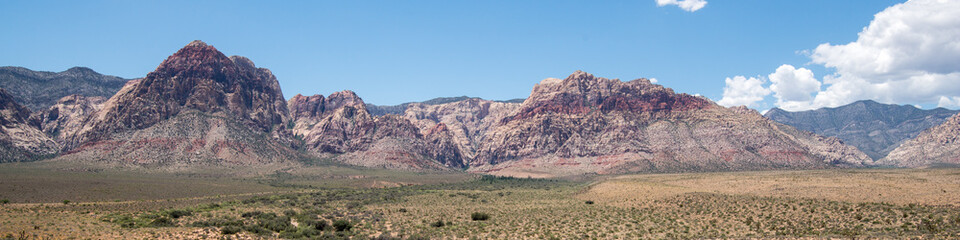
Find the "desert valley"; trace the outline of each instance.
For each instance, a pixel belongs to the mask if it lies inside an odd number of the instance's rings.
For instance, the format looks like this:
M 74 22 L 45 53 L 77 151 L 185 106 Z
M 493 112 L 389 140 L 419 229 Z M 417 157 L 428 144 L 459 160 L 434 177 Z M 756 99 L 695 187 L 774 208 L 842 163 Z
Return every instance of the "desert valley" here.
M 57 73 L 14 67 L 2 68 L 3 163 L 0 167 L 1 233 L 11 239 L 88 238 L 215 238 L 238 239 L 277 238 L 349 238 L 353 239 L 486 238 L 586 239 L 810 237 L 951 238 L 960 236 L 960 145 L 957 141 L 960 119 L 956 111 L 939 108 L 930 110 L 865 101 L 839 107 L 798 113 L 774 109 L 765 114 L 743 107 L 723 107 L 706 98 L 679 93 L 643 78 L 629 81 L 608 79 L 577 71 L 563 79 L 548 78 L 535 85 L 526 100 L 496 101 L 466 97 L 437 99 L 394 106 L 371 105 L 350 90 L 324 95 L 283 97 L 276 76 L 241 56 L 228 57 L 206 42 L 193 41 L 172 55 L 143 79 L 120 79 L 80 67 Z
M 0 107 L 0 240 L 67 239 L 552 239 L 960 239 L 960 16 L 960 0 L 776 1 L 658 0 L 628 1 L 56 1 L 0 1 Z

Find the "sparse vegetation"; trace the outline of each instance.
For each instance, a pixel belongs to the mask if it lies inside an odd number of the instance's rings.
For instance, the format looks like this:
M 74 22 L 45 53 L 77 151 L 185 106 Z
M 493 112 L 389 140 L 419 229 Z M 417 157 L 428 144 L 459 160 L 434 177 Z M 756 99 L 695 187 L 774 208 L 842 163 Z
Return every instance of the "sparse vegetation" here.
M 333 222 L 333 227 L 339 232 L 352 230 L 353 225 L 350 221 L 342 219 L 340 219 Z
M 475 212 L 471 214 L 471 220 L 476 221 L 485 221 L 489 219 L 490 218 L 489 214 L 485 213 L 477 212 Z
M 767 172 L 627 176 L 606 179 L 599 182 L 492 177 L 484 176 L 468 181 L 382 188 L 340 188 L 287 186 L 303 192 L 201 200 L 165 200 L 146 202 L 74 202 L 70 204 L 20 205 L 0 208 L 0 216 L 12 220 L 11 224 L 0 224 L 0 236 L 26 229 L 51 238 L 71 236 L 56 234 L 72 232 L 72 236 L 85 235 L 84 231 L 108 232 L 98 238 L 163 238 L 156 234 L 203 234 L 208 237 L 222 235 L 277 237 L 289 239 L 428 239 L 445 238 L 514 239 L 518 238 L 555 239 L 571 236 L 583 239 L 737 238 L 788 238 L 799 237 L 832 238 L 866 237 L 873 238 L 951 238 L 960 234 L 960 206 L 935 201 L 939 199 L 959 199 L 960 186 L 945 184 L 956 180 L 960 173 L 957 169 L 935 170 L 890 170 L 892 175 L 874 174 L 866 170 L 843 170 L 816 172 Z M 929 187 L 929 194 L 941 194 L 936 198 L 900 198 L 894 190 L 883 192 L 843 191 L 849 195 L 831 194 L 837 188 L 807 188 L 823 197 L 787 196 L 776 183 L 789 183 L 788 187 L 817 186 L 803 181 L 822 181 L 838 186 L 851 186 L 863 190 L 862 182 L 873 181 L 878 184 L 899 186 L 900 191 L 928 191 L 907 189 Z M 65 231 L 37 224 L 25 217 L 37 214 L 51 216 L 48 221 L 69 221 L 81 223 L 73 230 Z M 301 180 L 289 175 L 278 186 Z M 869 201 L 854 201 L 849 193 L 859 194 Z M 794 190 L 786 193 L 803 194 Z

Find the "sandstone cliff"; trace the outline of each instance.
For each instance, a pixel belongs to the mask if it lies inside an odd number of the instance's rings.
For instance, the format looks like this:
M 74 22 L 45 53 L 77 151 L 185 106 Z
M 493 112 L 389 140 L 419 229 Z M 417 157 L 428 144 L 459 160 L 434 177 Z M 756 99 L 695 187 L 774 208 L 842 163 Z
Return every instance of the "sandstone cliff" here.
M 65 136 L 75 136 L 82 128 L 85 120 L 101 109 L 106 98 L 97 96 L 95 97 L 87 97 L 79 95 L 71 95 L 62 98 L 55 104 L 47 109 L 33 114 L 30 119 L 40 123 L 40 129 L 50 137 L 56 141 L 62 146 L 66 140 Z
M 333 158 L 341 162 L 363 166 L 414 170 L 456 168 L 462 168 L 464 164 L 459 152 L 450 140 L 451 136 L 444 126 L 431 126 L 433 130 L 423 132 L 406 119 L 394 115 L 374 116 L 369 113 L 363 101 L 352 91 L 335 92 L 327 97 L 321 95 L 307 96 L 297 95 L 289 100 L 288 107 L 294 120 L 293 133 L 304 140 L 304 148 L 316 156 Z
M 479 144 L 488 135 L 488 131 L 499 124 L 507 117 L 513 116 L 519 108 L 520 104 L 486 100 L 475 98 L 470 98 L 454 102 L 439 104 L 413 103 L 407 106 L 403 116 L 408 119 L 420 128 L 422 133 L 426 134 L 435 130 L 437 125 L 441 124 L 450 132 L 452 141 L 466 159 L 473 159 L 476 155 Z

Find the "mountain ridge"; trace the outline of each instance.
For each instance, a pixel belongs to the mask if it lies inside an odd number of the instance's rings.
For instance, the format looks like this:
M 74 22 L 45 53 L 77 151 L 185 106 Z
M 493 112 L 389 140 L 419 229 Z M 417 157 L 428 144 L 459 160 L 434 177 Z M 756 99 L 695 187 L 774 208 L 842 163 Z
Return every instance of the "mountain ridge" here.
M 922 131 L 941 123 L 951 116 L 960 112 L 943 108 L 924 110 L 908 105 L 900 105 L 884 104 L 869 100 L 862 100 L 850 104 L 834 108 L 825 108 L 807 111 L 790 112 L 777 108 L 772 109 L 765 114 L 765 116 L 779 122 L 804 130 L 827 136 L 835 136 L 867 153 L 873 160 L 878 160 L 884 157 L 902 142 L 915 137 Z
M 0 88 L 6 89 L 13 96 L 16 101 L 34 111 L 41 111 L 55 104 L 60 99 L 67 96 L 76 94 L 92 97 L 96 96 L 109 97 L 115 94 L 129 80 L 114 76 L 101 74 L 87 67 L 75 67 L 59 72 L 35 71 L 22 67 L 6 66 L 0 68 Z

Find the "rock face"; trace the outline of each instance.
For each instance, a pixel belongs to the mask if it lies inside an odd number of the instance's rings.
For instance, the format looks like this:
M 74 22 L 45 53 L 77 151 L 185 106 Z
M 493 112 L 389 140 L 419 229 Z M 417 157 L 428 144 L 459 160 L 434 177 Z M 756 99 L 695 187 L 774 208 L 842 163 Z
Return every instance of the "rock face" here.
M 823 136 L 833 136 L 841 139 L 846 143 L 858 148 L 873 159 L 878 160 L 884 157 L 891 151 L 905 141 L 914 138 L 924 130 L 941 124 L 948 118 L 958 113 L 957 111 L 940 108 L 928 110 L 924 110 L 908 105 L 902 105 L 883 104 L 868 100 L 864 100 L 836 108 L 824 108 L 815 110 L 796 112 L 789 112 L 776 108 L 772 109 L 765 114 L 765 116 L 778 122 L 789 125 L 802 130 L 810 131 Z
M 504 118 L 488 132 L 479 145 L 476 157 L 470 163 L 473 171 L 507 175 L 560 175 L 590 173 L 715 171 L 842 167 L 859 166 L 871 160 L 866 155 L 834 138 L 825 138 L 768 120 L 755 111 L 742 108 L 726 109 L 705 98 L 675 93 L 671 90 L 642 79 L 624 82 L 614 79 L 598 78 L 586 73 L 578 71 L 564 79 L 547 79 L 536 85 L 531 94 L 513 115 Z
M 906 141 L 894 150 L 887 156 L 878 162 L 878 164 L 902 167 L 922 167 L 943 165 L 952 166 L 956 166 L 960 165 L 960 113 L 949 118 L 942 124 L 929 129 L 919 134 L 916 138 Z
M 65 144 L 66 136 L 75 136 L 82 129 L 84 121 L 101 109 L 103 104 L 107 98 L 97 96 L 95 97 L 87 97 L 79 95 L 71 95 L 60 99 L 57 103 L 45 110 L 35 113 L 31 117 L 31 121 L 35 121 L 40 123 L 40 129 L 50 137 L 56 141 L 61 145 Z
M 403 116 L 408 119 L 420 128 L 422 133 L 427 134 L 435 129 L 438 124 L 442 124 L 450 132 L 452 141 L 466 159 L 475 159 L 479 144 L 487 135 L 490 129 L 498 125 L 507 117 L 514 116 L 521 104 L 486 100 L 475 98 L 470 98 L 459 101 L 440 104 L 414 103 L 408 105 Z
M 332 158 L 345 163 L 363 166 L 414 170 L 456 168 L 464 167 L 463 159 L 452 140 L 449 132 L 445 126 L 435 124 L 430 131 L 423 132 L 409 121 L 396 115 L 374 116 L 370 114 L 361 98 L 351 91 L 335 92 L 327 97 L 320 95 L 309 96 L 296 95 L 288 101 L 288 107 L 294 120 L 293 133 L 303 139 L 305 148 L 315 156 Z
M 408 108 L 417 105 L 439 105 L 458 102 L 466 100 L 484 100 L 479 98 L 464 96 L 460 96 L 458 97 L 440 97 L 421 102 L 412 102 L 389 106 L 383 105 L 366 104 L 368 111 L 375 116 L 382 116 L 387 114 L 404 115 Z M 510 99 L 512 100 L 498 101 L 493 101 L 491 102 L 508 103 L 522 103 L 524 99 Z
M 24 107 L 15 102 L 13 96 L 4 90 L 0 88 L 0 163 L 5 162 L 13 162 L 37 160 L 44 157 L 57 153 L 58 147 L 54 141 L 46 136 L 38 127 L 39 122 L 34 121 L 30 121 L 30 110 Z
M 288 112 L 278 82 L 269 70 L 257 67 L 249 60 L 240 56 L 227 57 L 215 48 L 199 41 L 194 41 L 166 59 L 159 67 L 144 78 L 126 85 L 115 95 L 103 103 L 99 110 L 87 117 L 76 134 L 63 136 L 67 153 L 61 159 L 90 159 L 96 161 L 128 163 L 143 165 L 175 166 L 204 164 L 217 165 L 225 164 L 242 165 L 279 163 L 296 157 L 295 151 L 290 148 L 289 133 L 283 128 Z
M 29 69 L 20 67 L 0 67 L 0 88 L 4 88 L 13 96 L 15 100 L 33 111 L 42 111 L 57 103 L 59 99 L 74 94 L 93 97 L 98 96 L 107 98 L 115 94 L 128 80 L 113 76 L 102 75 L 88 68 L 82 67 L 74 67 L 62 72 L 55 73 L 53 72 L 33 71 Z

